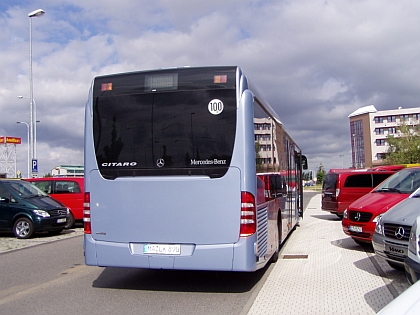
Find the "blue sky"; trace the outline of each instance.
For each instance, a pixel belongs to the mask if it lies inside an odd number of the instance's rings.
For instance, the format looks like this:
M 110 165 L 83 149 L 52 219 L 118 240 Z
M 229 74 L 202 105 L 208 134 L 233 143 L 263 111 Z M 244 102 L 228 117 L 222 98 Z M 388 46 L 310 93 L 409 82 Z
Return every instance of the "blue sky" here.
M 279 115 L 287 130 L 308 157 L 310 169 L 316 169 L 321 162 L 326 168 L 342 167 L 342 157 L 345 166 L 351 166 L 349 123 L 348 115 L 360 107 L 372 104 L 379 110 L 414 107 L 419 107 L 420 93 L 420 2 L 405 0 L 296 0 L 292 1 L 224 0 L 166 0 L 146 1 L 140 0 L 100 1 L 72 0 L 18 1 L 7 0 L 0 3 L 0 110 L 0 135 L 22 137 L 23 144 L 17 146 L 18 169 L 26 175 L 27 157 L 26 127 L 16 121 L 29 121 L 29 99 L 18 99 L 18 95 L 29 96 L 29 22 L 28 13 L 40 8 L 47 12 L 44 16 L 32 19 L 34 97 L 37 107 L 37 155 L 41 176 L 60 164 L 83 164 L 83 144 L 84 108 L 92 78 L 101 74 L 178 66 L 225 65 L 240 65 Z

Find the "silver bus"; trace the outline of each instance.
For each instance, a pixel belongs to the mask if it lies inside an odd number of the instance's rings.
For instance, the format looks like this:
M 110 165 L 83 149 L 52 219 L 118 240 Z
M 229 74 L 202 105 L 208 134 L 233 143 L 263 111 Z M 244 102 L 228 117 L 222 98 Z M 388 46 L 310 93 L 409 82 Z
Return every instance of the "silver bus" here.
M 302 170 L 307 163 L 299 148 L 287 133 L 273 109 L 262 99 L 238 66 L 220 66 L 216 67 L 185 67 L 97 76 L 92 84 L 85 112 L 85 154 L 84 158 L 85 180 L 84 241 L 85 261 L 87 265 L 160 269 L 243 271 L 254 271 L 277 259 L 281 243 L 297 224 L 302 213 Z M 267 179 L 257 173 L 279 175 L 283 177 L 275 193 L 267 195 Z

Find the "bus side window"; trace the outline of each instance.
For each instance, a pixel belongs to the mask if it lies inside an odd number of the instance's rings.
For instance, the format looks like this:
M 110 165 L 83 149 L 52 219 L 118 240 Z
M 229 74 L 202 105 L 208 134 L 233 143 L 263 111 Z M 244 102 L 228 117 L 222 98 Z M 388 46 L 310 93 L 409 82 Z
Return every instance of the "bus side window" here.
M 265 185 L 263 180 L 257 176 L 257 190 L 256 203 L 259 204 L 260 204 L 266 201 L 265 194 Z

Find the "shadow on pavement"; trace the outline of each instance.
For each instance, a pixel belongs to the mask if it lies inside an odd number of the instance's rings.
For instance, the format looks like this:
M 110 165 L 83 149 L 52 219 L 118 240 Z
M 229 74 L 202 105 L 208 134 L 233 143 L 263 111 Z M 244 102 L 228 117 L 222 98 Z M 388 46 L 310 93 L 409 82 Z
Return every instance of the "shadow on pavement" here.
M 135 290 L 160 291 L 191 292 L 222 293 L 241 293 L 250 291 L 261 279 L 268 268 L 269 264 L 264 268 L 253 273 L 231 272 L 188 271 L 170 270 L 155 270 L 128 268 L 115 268 L 107 267 L 93 283 L 93 287 L 100 288 L 116 289 Z

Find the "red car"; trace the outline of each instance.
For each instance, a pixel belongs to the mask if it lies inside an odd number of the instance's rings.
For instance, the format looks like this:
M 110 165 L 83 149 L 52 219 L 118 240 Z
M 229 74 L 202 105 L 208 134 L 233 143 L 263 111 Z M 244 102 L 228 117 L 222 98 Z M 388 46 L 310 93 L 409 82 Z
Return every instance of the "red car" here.
M 39 188 L 39 189 L 48 194 L 53 198 L 59 201 L 69 208 L 71 212 L 67 220 L 66 228 L 72 228 L 76 221 L 82 222 L 83 221 L 84 179 L 83 177 L 47 177 L 45 178 L 29 178 L 24 180 L 31 182 Z
M 344 212 L 342 223 L 343 231 L 350 236 L 358 243 L 371 243 L 377 221 L 379 216 L 401 201 L 405 199 L 420 186 L 420 167 L 413 167 L 411 168 L 406 168 L 389 177 L 369 193 L 350 204 Z

